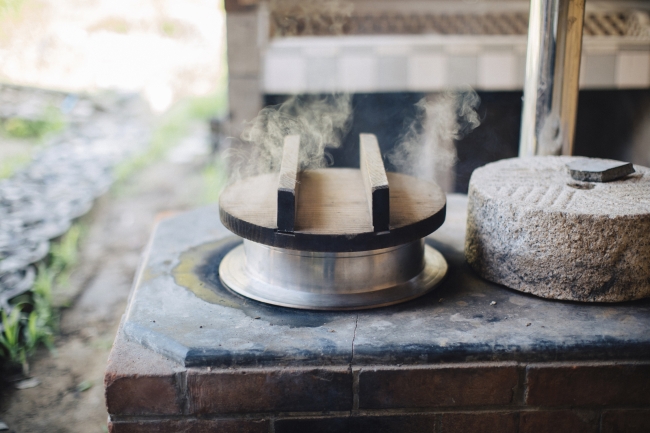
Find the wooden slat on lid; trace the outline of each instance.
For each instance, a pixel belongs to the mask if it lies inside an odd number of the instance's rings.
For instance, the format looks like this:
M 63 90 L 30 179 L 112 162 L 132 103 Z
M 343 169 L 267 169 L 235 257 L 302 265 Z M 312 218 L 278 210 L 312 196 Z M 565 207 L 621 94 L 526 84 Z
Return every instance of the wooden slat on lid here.
M 300 135 L 289 135 L 284 138 L 283 155 L 280 170 L 277 192 L 277 227 L 279 231 L 286 232 L 293 232 L 295 228 L 296 216 L 297 208 L 299 180 L 299 161 L 300 139 Z
M 388 181 L 385 170 L 376 136 L 373 134 L 360 134 L 360 166 L 365 192 L 374 232 L 383 232 L 389 230 L 390 207 L 389 202 L 390 197 Z

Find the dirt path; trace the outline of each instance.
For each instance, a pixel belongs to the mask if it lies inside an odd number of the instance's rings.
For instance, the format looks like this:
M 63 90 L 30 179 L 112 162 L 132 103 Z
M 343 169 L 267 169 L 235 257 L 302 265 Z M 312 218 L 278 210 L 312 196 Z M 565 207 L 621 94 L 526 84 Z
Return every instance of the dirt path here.
M 0 419 L 8 425 L 11 431 L 18 433 L 35 432 L 106 432 L 107 413 L 105 408 L 103 390 L 103 376 L 106 360 L 122 314 L 142 251 L 150 235 L 156 215 L 162 212 L 185 210 L 194 207 L 201 202 L 205 186 L 201 171 L 205 156 L 196 151 L 206 139 L 204 129 L 200 128 L 187 140 L 194 140 L 194 144 L 188 143 L 180 149 L 193 149 L 193 154 L 173 151 L 167 160 L 155 163 L 132 177 L 127 183 L 119 186 L 98 201 L 90 214 L 84 218 L 88 225 L 88 233 L 82 244 L 79 264 L 71 276 L 67 291 L 58 293 L 59 303 L 74 298 L 72 306 L 62 311 L 61 334 L 56 340 L 56 349 L 54 354 L 42 349 L 32 361 L 30 376 L 40 379 L 40 386 L 22 390 L 5 389 L 0 407 Z M 93 387 L 83 392 L 77 388 L 83 381 L 89 381 Z

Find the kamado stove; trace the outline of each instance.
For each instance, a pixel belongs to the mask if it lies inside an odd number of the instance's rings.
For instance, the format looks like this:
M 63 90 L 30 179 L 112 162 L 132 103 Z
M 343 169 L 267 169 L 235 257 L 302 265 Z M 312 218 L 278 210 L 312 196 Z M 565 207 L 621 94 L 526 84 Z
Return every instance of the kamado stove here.
M 407 176 L 382 171 L 375 137 L 361 135 L 361 168 L 298 171 L 299 138 L 286 137 L 281 172 L 243 179 L 225 189 L 219 206 L 208 206 L 160 221 L 140 270 L 110 356 L 105 381 L 111 433 L 202 431 L 273 433 L 307 432 L 538 432 L 553 424 L 555 432 L 595 431 L 647 431 L 650 395 L 650 302 L 605 303 L 647 297 L 650 248 L 650 169 L 636 166 L 630 175 L 620 163 L 560 157 L 503 160 L 474 172 L 469 196 L 443 194 L 435 185 Z M 566 164 L 574 166 L 577 179 L 572 177 Z M 547 298 L 597 302 L 563 302 Z M 611 180 L 609 169 L 619 173 Z
M 445 217 L 445 195 L 436 184 L 402 174 L 385 172 L 376 136 L 370 134 L 360 134 L 360 169 L 334 168 L 299 171 L 300 137 L 296 135 L 285 138 L 280 173 L 271 173 L 248 178 L 229 186 L 220 197 L 220 214 L 222 223 L 235 234 L 244 238 L 243 244 L 227 254 L 219 268 L 220 280 L 233 291 L 259 301 L 287 307 L 324 310 L 329 309 L 339 310 L 378 307 L 406 301 L 426 293 L 442 280 L 447 270 L 447 263 L 439 252 L 424 243 L 424 238 L 442 225 Z

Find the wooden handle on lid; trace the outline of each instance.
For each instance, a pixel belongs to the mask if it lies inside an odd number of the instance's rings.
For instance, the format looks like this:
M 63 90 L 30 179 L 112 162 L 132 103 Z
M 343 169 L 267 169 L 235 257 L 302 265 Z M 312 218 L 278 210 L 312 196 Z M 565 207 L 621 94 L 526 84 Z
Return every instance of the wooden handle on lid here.
M 295 227 L 298 187 L 299 185 L 299 161 L 300 139 L 300 135 L 289 135 L 284 138 L 283 155 L 280 170 L 279 182 L 277 192 L 277 226 L 279 231 L 286 232 L 293 232 Z
M 360 168 L 362 175 L 370 214 L 371 214 L 374 232 L 384 232 L 389 230 L 390 215 L 389 192 L 389 188 L 388 181 L 377 139 L 374 134 L 360 134 Z

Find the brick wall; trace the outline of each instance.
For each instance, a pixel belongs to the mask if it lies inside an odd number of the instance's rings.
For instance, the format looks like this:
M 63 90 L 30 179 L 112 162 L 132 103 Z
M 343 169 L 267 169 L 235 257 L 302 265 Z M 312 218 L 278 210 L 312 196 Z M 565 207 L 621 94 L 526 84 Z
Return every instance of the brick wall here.
M 473 363 L 386 367 L 382 366 L 306 368 L 182 369 L 165 360 L 151 366 L 144 362 L 127 366 L 111 360 L 106 375 L 106 396 L 110 419 L 109 426 L 112 433 L 185 432 L 273 432 L 277 433 L 362 432 L 420 432 L 577 433 L 650 432 L 650 362 L 548 363 Z

